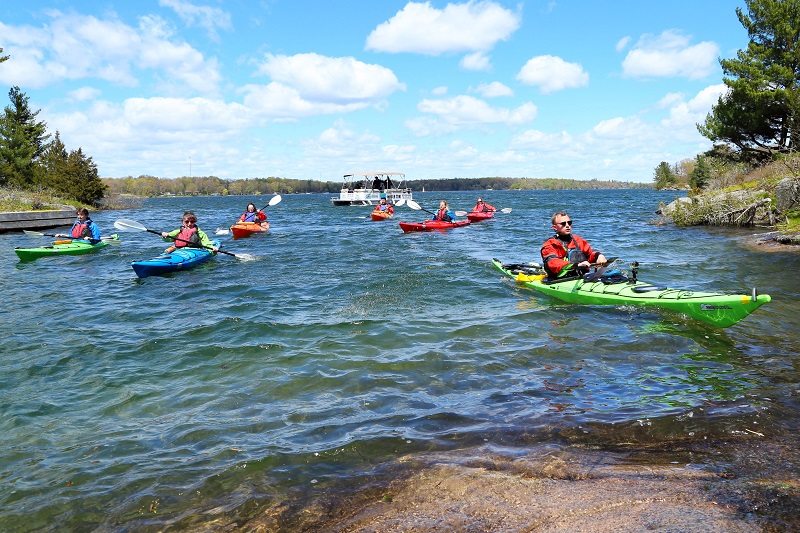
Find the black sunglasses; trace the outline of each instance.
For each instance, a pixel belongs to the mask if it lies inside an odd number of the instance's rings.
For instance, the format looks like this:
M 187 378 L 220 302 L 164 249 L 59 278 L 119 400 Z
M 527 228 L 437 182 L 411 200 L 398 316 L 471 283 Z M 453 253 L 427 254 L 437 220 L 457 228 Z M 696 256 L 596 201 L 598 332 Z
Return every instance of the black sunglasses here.
M 564 227 L 567 225 L 573 226 L 572 225 L 573 220 L 570 220 L 558 223 L 557 223 L 560 227 Z

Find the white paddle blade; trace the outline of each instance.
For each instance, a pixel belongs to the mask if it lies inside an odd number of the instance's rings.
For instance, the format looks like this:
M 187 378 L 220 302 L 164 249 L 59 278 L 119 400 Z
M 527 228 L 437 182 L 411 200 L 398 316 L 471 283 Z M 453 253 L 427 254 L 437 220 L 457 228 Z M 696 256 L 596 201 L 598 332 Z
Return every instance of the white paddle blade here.
M 406 201 L 403 197 L 393 204 L 396 206 L 401 206 L 405 204 L 406 202 Z
M 101 237 L 101 242 L 103 242 L 108 245 L 119 246 L 122 242 L 122 241 L 113 237 Z
M 453 213 L 457 216 L 466 216 L 468 212 L 459 210 L 460 211 L 456 211 Z
M 512 208 L 504 208 L 500 210 L 503 213 L 510 213 L 512 212 Z
M 23 230 L 24 234 L 30 236 L 36 236 L 38 237 L 45 236 L 43 233 L 34 231 L 27 230 Z
M 277 194 L 269 201 L 268 205 L 271 206 L 273 206 L 281 202 L 282 198 L 281 195 Z
M 227 229 L 217 228 L 216 232 L 215 230 L 215 235 L 228 235 L 230 231 L 230 230 Z
M 406 201 L 406 205 L 412 209 L 415 210 L 420 210 L 422 209 L 420 205 L 416 202 L 410 199 Z
M 114 227 L 119 230 L 124 231 L 147 231 L 146 227 L 142 225 L 136 221 L 128 219 L 119 219 L 114 222 Z

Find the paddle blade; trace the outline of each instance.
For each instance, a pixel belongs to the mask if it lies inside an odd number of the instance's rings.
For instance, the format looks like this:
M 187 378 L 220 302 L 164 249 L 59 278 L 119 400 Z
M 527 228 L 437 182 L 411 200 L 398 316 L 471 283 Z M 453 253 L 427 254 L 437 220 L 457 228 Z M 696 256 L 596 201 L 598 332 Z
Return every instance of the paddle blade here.
M 466 216 L 468 212 L 460 210 L 459 211 L 455 211 L 454 214 L 457 216 Z
M 420 210 L 422 209 L 420 205 L 416 202 L 410 199 L 406 201 L 406 205 L 412 209 L 415 210 Z
M 215 232 L 215 235 L 228 235 L 230 232 L 230 230 L 221 228 L 217 228 Z
M 27 230 L 23 230 L 24 234 L 29 236 L 33 236 L 42 237 L 46 234 L 39 232 Z
M 512 208 L 504 208 L 500 210 L 503 213 L 510 213 L 512 212 Z
M 277 194 L 269 201 L 268 206 L 273 206 L 281 202 L 282 198 L 281 195 Z
M 396 206 L 401 206 L 405 204 L 406 202 L 406 201 L 403 197 L 393 204 Z
M 121 231 L 147 231 L 147 228 L 138 222 L 133 220 L 127 219 L 119 219 L 114 222 L 115 228 Z

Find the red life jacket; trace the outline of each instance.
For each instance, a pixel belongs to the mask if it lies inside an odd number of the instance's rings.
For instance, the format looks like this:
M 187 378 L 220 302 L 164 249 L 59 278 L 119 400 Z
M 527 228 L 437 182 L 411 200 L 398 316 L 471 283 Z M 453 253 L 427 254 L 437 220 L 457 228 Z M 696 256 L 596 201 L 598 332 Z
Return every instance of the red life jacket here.
M 83 223 L 76 221 L 72 228 L 71 235 L 72 238 L 83 238 L 86 236 L 91 236 L 91 231 L 89 228 L 90 219 L 88 219 Z
M 451 222 L 452 220 L 448 214 L 447 213 L 447 209 L 440 208 L 436 216 L 437 220 Z
M 189 228 L 185 226 L 182 226 L 179 233 L 176 235 L 176 239 L 182 239 L 180 240 L 175 240 L 174 245 L 176 247 L 185 247 L 190 244 L 185 241 L 188 241 L 193 244 L 198 244 L 200 240 L 198 233 L 198 227 L 196 226 Z

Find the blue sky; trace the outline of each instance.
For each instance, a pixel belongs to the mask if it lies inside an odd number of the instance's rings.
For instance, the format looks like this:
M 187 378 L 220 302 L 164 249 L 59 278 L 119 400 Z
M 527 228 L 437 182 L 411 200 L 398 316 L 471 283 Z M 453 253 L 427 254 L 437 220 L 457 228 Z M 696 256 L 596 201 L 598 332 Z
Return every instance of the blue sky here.
M 676 163 L 712 146 L 696 130 L 724 89 L 719 59 L 733 57 L 749 40 L 734 11 L 744 1 L 620 0 L 421 2 L 386 1 L 222 0 L 31 0 L 0 5 L 0 45 L 11 58 L 0 65 L 0 90 L 19 85 L 52 133 L 58 130 L 68 150 L 81 147 L 97 164 L 102 177 L 214 175 L 227 179 L 279 176 L 289 178 L 339 181 L 345 173 L 380 170 L 405 172 L 409 179 L 492 176 L 650 181 L 660 161 Z

